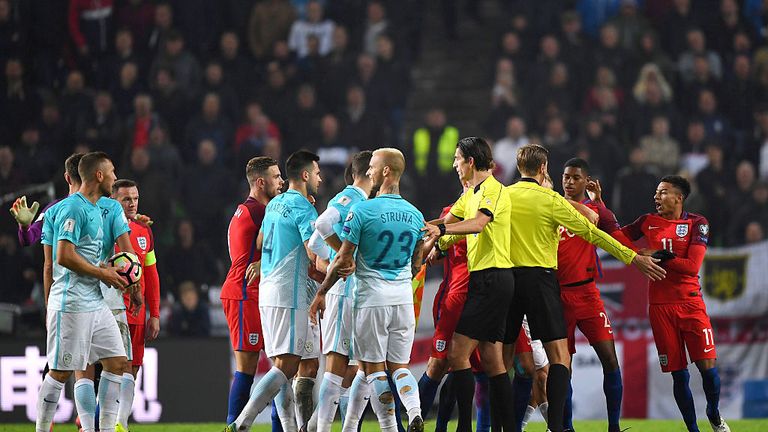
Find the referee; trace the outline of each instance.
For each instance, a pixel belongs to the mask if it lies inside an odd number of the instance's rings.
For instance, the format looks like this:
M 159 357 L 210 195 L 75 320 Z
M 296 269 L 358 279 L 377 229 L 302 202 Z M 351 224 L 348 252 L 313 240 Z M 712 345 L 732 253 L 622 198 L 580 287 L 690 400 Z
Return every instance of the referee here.
M 511 245 L 510 249 L 515 285 L 513 306 L 506 329 L 507 334 L 516 337 L 522 322 L 523 314 L 527 314 L 532 339 L 541 339 L 550 363 L 550 368 L 546 387 L 549 406 L 548 427 L 553 432 L 563 432 L 563 412 L 570 379 L 570 361 L 559 286 L 556 277 L 559 225 L 567 228 L 570 232 L 603 249 L 626 264 L 633 264 L 652 280 L 664 279 L 665 270 L 655 264 L 658 260 L 637 254 L 600 230 L 583 216 L 564 198 L 552 190 L 541 186 L 547 172 L 548 151 L 540 145 L 533 144 L 520 147 L 517 156 L 517 166 L 522 176 L 520 181 L 506 188 L 511 204 L 510 218 Z
M 465 137 L 458 142 L 454 160 L 454 165 L 462 184 L 469 184 L 469 188 L 456 202 L 444 218 L 427 225 L 424 230 L 429 232 L 429 237 L 438 237 L 449 234 L 439 240 L 438 247 L 444 251 L 452 243 L 466 235 L 469 278 L 468 291 L 464 306 L 449 346 L 448 359 L 454 375 L 453 383 L 459 409 L 458 432 L 472 431 L 472 402 L 475 384 L 469 359 L 475 348 L 479 348 L 484 369 L 489 378 L 491 414 L 494 431 L 501 425 L 508 431 L 514 431 L 514 412 L 510 409 L 512 388 L 502 357 L 502 342 L 505 336 L 505 329 L 514 294 L 514 279 L 511 268 L 510 251 L 510 203 L 503 185 L 493 177 L 492 172 L 494 166 L 491 148 L 484 139 L 476 137 Z

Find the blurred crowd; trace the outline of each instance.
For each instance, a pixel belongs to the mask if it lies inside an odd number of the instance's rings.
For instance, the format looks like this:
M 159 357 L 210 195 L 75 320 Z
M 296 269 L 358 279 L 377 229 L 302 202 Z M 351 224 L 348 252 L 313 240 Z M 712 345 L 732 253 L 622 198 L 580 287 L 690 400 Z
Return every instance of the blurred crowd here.
M 352 151 L 389 146 L 403 148 L 409 163 L 406 192 L 427 215 L 435 214 L 459 192 L 451 166 L 457 137 L 481 133 L 494 142 L 497 176 L 507 184 L 516 178 L 515 149 L 535 139 L 551 150 L 550 171 L 555 180 L 564 161 L 576 155 L 587 159 L 602 186 L 603 196 L 623 224 L 652 209 L 652 198 L 659 176 L 681 171 L 695 186 L 686 208 L 706 215 L 711 223 L 711 246 L 732 246 L 764 240 L 768 227 L 768 3 L 760 0 L 508 0 L 488 0 L 503 16 L 484 17 L 478 0 L 430 2 L 415 0 L 0 0 L 0 197 L 33 184 L 55 181 L 58 196 L 64 195 L 63 159 L 75 151 L 102 150 L 113 156 L 119 177 L 138 181 L 141 197 L 138 211 L 153 218 L 163 298 L 172 299 L 178 320 L 171 328 L 187 331 L 195 311 L 208 301 L 208 287 L 219 285 L 229 264 L 224 233 L 233 208 L 246 195 L 243 167 L 249 158 L 263 154 L 281 160 L 300 147 L 319 152 L 325 181 L 318 203 L 344 185 L 342 172 Z M 438 5 L 446 45 L 463 36 L 461 22 L 471 21 L 471 28 L 498 48 L 486 81 L 475 84 L 491 91 L 482 131 L 460 131 L 442 106 L 433 107 L 416 130 L 405 130 L 405 110 L 411 90 L 411 71 L 420 58 L 425 14 Z M 12 218 L 0 216 L 0 302 L 39 305 L 40 250 L 19 247 Z M 205 334 L 211 325 L 190 326 Z

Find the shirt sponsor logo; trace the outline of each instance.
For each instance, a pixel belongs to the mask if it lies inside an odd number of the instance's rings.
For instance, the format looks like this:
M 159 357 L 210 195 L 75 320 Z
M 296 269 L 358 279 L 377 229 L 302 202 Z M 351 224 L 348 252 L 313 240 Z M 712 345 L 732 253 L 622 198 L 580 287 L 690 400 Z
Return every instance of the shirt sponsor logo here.
M 689 226 L 686 224 L 677 224 L 676 229 L 676 235 L 679 237 L 684 237 L 688 234 L 689 230 Z

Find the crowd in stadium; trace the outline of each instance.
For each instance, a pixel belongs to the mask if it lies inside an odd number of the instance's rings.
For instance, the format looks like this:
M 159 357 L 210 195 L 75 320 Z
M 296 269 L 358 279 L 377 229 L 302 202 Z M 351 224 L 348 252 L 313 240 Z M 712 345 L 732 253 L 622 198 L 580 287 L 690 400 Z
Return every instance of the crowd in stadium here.
M 762 241 L 768 231 L 768 14 L 760 0 L 505 1 L 503 27 L 485 26 L 475 7 L 457 15 L 455 1 L 442 4 L 446 39 L 462 37 L 455 20 L 473 20 L 499 49 L 488 82 L 476 85 L 492 87 L 483 131 L 456 131 L 440 106 L 428 113 L 421 133 L 403 128 L 413 66 L 418 63 L 425 5 L 412 1 L 188 0 L 161 2 L 143 0 L 49 1 L 0 0 L 0 59 L 3 69 L 0 99 L 0 197 L 30 185 L 55 181 L 58 196 L 64 196 L 63 160 L 74 151 L 103 150 L 116 162 L 118 177 L 137 181 L 141 189 L 140 212 L 153 219 L 163 297 L 180 299 L 175 317 L 192 316 L 207 298 L 201 287 L 221 284 L 226 267 L 226 222 L 247 191 L 242 169 L 252 156 L 265 155 L 281 160 L 302 147 L 319 153 L 326 195 L 341 188 L 343 170 L 353 149 L 402 148 L 409 164 L 415 164 L 418 138 L 433 146 L 422 166 L 409 166 L 407 173 L 441 170 L 438 143 L 444 135 L 484 134 L 493 141 L 497 177 L 507 185 L 518 175 L 513 163 L 516 149 L 533 140 L 549 148 L 551 173 L 556 177 L 565 160 L 575 155 L 587 159 L 603 186 L 603 195 L 624 225 L 648 210 L 659 177 L 680 171 L 695 185 L 686 209 L 707 215 L 711 225 L 711 246 L 730 246 Z M 18 246 L 15 221 L 6 212 L 0 223 L 0 302 L 31 306 L 42 301 L 33 294 L 40 280 L 40 251 Z M 439 203 L 423 192 L 428 185 L 414 180 L 411 197 L 418 208 L 440 208 L 458 195 L 456 190 Z M 456 173 L 448 169 L 451 184 Z

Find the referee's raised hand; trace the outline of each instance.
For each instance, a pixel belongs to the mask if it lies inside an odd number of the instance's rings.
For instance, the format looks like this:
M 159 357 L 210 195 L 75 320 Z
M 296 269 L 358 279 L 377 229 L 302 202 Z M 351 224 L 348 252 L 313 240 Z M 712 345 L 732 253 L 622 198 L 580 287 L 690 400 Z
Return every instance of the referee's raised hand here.
M 654 281 L 658 281 L 664 279 L 666 275 L 666 270 L 657 264 L 660 260 L 653 257 L 637 254 L 631 263 L 650 279 Z

